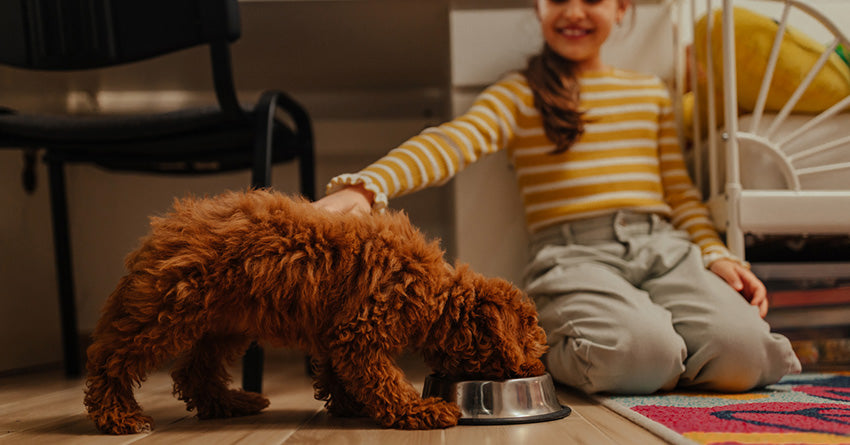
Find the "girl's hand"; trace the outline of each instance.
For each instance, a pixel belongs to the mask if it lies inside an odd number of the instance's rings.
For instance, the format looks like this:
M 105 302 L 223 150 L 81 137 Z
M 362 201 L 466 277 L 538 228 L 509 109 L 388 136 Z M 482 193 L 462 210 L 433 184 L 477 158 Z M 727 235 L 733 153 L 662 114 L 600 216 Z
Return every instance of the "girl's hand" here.
M 368 215 L 371 211 L 371 204 L 374 197 L 374 193 L 369 191 L 359 185 L 357 186 L 350 186 L 337 191 L 318 200 L 313 203 L 314 207 L 333 212 L 347 214 Z
M 768 309 L 767 293 L 764 284 L 748 269 L 739 263 L 729 259 L 719 259 L 710 264 L 710 270 L 723 279 L 732 287 L 739 292 L 753 305 L 757 307 L 762 318 L 766 316 Z

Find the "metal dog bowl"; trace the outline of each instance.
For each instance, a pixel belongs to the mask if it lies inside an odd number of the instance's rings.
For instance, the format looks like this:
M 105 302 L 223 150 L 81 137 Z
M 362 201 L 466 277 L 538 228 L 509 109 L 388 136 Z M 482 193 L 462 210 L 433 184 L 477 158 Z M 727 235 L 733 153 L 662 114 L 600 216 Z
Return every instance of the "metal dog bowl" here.
M 564 418 L 570 414 L 571 409 L 559 403 L 551 376 L 548 373 L 537 377 L 500 380 L 493 381 L 487 380 L 452 381 L 435 375 L 428 376 L 424 383 L 422 398 L 439 397 L 445 400 L 457 403 L 463 413 L 458 423 L 470 425 L 495 424 L 510 424 L 540 422 Z

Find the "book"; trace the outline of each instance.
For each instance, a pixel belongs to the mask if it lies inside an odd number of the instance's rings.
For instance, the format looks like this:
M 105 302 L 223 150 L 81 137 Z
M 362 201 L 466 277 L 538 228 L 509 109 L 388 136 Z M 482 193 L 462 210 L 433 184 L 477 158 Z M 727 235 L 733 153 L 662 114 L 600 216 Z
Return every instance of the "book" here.
M 850 338 L 819 338 L 821 339 L 791 340 L 792 347 L 804 368 L 808 369 L 846 365 L 850 365 Z
M 765 320 L 773 329 L 786 329 L 827 327 L 846 326 L 850 325 L 850 305 L 829 305 L 825 306 L 789 307 L 775 308 L 769 310 Z
M 771 308 L 798 307 L 829 305 L 850 305 L 850 286 L 841 286 L 832 288 L 768 290 L 767 297 Z

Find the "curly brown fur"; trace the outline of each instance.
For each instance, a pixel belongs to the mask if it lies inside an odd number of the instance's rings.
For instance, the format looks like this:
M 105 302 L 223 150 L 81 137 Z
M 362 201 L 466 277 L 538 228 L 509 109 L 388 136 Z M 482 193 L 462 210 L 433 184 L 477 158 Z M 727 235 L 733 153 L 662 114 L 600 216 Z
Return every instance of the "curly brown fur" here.
M 545 371 L 540 358 L 545 351 L 545 337 L 537 322 L 534 306 L 521 292 L 502 279 L 487 279 L 465 267 L 447 265 L 437 243 L 426 241 L 401 212 L 374 216 L 346 216 L 315 209 L 310 203 L 265 190 L 177 201 L 171 214 L 151 220 L 152 231 L 126 260 L 127 272 L 108 299 L 88 350 L 88 374 L 85 405 L 99 431 L 122 435 L 152 429 L 153 423 L 133 398 L 133 387 L 141 383 L 149 371 L 182 354 L 172 374 L 175 394 L 202 419 L 256 414 L 269 404 L 262 395 L 231 389 L 227 365 L 237 359 L 251 341 L 299 349 L 315 358 L 316 394 L 334 415 L 367 415 L 383 426 L 412 429 L 447 427 L 456 424 L 460 413 L 457 406 L 437 398 L 422 399 L 393 360 L 404 349 L 420 350 L 436 372 L 452 377 L 503 378 L 539 375 Z

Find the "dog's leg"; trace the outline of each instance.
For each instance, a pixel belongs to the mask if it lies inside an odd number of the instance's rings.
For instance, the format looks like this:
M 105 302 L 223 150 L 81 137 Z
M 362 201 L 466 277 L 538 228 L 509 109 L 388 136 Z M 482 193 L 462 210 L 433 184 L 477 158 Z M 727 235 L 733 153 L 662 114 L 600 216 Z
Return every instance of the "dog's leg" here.
M 151 418 L 143 414 L 133 395 L 133 387 L 144 381 L 148 372 L 161 366 L 165 360 L 175 356 L 181 352 L 182 342 L 192 343 L 193 339 L 181 333 L 166 336 L 166 332 L 174 330 L 163 326 L 156 326 L 155 328 L 142 330 L 134 334 L 113 332 L 96 334 L 95 340 L 88 350 L 88 372 L 84 402 L 90 417 L 100 431 L 111 434 L 129 434 L 149 431 L 153 429 L 154 424 Z M 124 323 L 122 330 L 128 328 Z
M 207 336 L 200 340 L 186 356 L 180 360 L 171 375 L 174 381 L 174 394 L 187 405 L 187 410 L 195 409 L 200 419 L 233 417 L 256 414 L 269 405 L 268 399 L 259 394 L 228 388 L 231 379 L 226 366 L 236 361 L 248 346 L 249 341 L 243 338 L 227 338 Z
M 153 428 L 153 420 L 144 414 L 133 396 L 133 387 L 145 380 L 147 373 L 194 344 L 203 334 L 202 324 L 187 322 L 191 317 L 200 318 L 185 307 L 178 315 L 170 306 L 153 307 L 138 302 L 154 302 L 162 299 L 154 278 L 140 273 L 123 278 L 117 289 L 108 299 L 102 316 L 94 332 L 92 345 L 88 348 L 87 379 L 84 402 L 90 417 L 100 431 L 111 434 L 128 434 L 148 431 Z
M 326 402 L 325 407 L 332 415 L 340 417 L 358 417 L 366 415 L 363 404 L 354 399 L 354 397 L 346 391 L 344 384 L 341 382 L 334 371 L 330 361 L 322 359 L 321 360 L 313 359 L 313 369 L 315 373 L 314 387 L 315 393 L 315 398 Z
M 144 321 L 134 318 L 128 317 L 124 307 L 125 294 L 129 292 L 132 281 L 126 276 L 107 301 L 103 314 L 93 334 L 93 342 L 87 350 L 87 378 L 84 402 L 89 416 L 99 431 L 110 434 L 129 434 L 150 431 L 154 424 L 152 418 L 143 414 L 133 394 L 133 387 L 144 380 L 146 370 L 137 364 L 129 364 L 129 349 L 135 336 L 143 327 Z
M 91 418 L 98 430 L 110 434 L 130 434 L 150 431 L 153 427 L 153 420 L 148 416 L 144 415 L 133 394 L 133 387 L 143 381 L 148 368 L 140 364 L 141 360 L 137 357 L 131 358 L 132 354 L 127 351 L 127 345 L 133 341 L 124 339 L 112 328 L 112 332 L 96 331 L 95 340 L 88 349 L 87 369 L 88 373 L 86 386 L 84 403 Z
M 152 418 L 143 414 L 133 395 L 133 382 L 128 378 L 114 378 L 106 375 L 106 370 L 95 373 L 89 372 L 86 391 L 85 404 L 90 417 L 99 431 L 110 434 L 130 434 L 150 431 L 154 425 Z
M 395 363 L 391 355 L 383 351 L 375 351 L 375 344 L 363 336 L 345 347 L 332 351 L 332 361 L 334 370 L 342 383 L 355 400 L 363 404 L 365 413 L 384 426 L 405 429 L 422 429 L 443 428 L 456 425 L 461 413 L 456 405 L 435 397 L 423 399 L 406 379 L 403 372 Z

